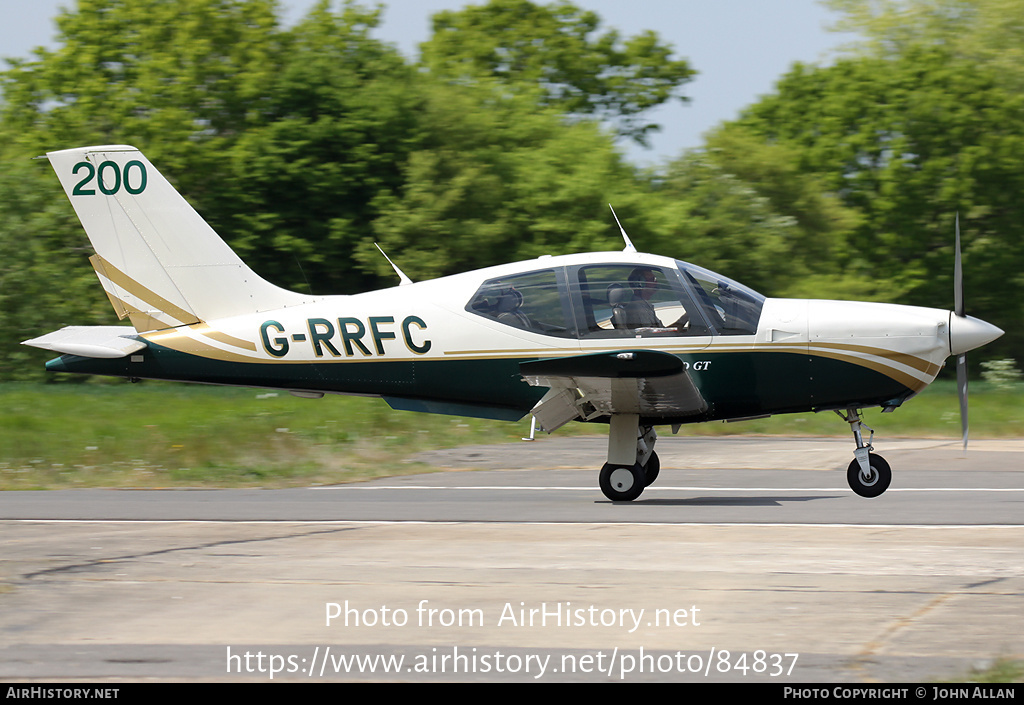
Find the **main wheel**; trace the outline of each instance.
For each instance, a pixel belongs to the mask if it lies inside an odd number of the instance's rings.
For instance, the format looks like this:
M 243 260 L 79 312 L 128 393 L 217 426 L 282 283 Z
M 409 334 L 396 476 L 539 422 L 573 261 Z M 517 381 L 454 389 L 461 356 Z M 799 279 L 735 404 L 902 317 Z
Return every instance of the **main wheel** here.
M 643 467 L 638 464 L 632 466 L 618 465 L 607 463 L 601 469 L 599 480 L 600 486 L 604 495 L 612 501 L 631 501 L 637 498 L 647 485 L 646 476 Z
M 660 471 L 660 460 L 656 452 L 652 451 L 651 455 L 646 465 L 643 466 L 645 477 L 645 486 L 651 485 L 658 478 Z
M 891 470 L 889 465 L 881 456 L 871 453 L 869 455 L 870 474 L 867 478 L 862 474 L 859 462 L 855 459 L 849 464 L 847 476 L 849 485 L 854 492 L 863 497 L 876 497 L 884 493 L 891 483 Z

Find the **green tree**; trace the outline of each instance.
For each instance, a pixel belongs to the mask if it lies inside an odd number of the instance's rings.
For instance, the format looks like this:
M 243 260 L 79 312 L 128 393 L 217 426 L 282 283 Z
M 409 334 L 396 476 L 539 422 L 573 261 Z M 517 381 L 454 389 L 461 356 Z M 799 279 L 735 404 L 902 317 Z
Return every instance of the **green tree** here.
M 790 251 L 797 232 L 794 220 L 773 210 L 772 204 L 749 184 L 727 171 L 705 151 L 695 151 L 686 154 L 671 163 L 664 172 L 658 192 L 659 201 L 647 218 L 656 251 L 712 269 L 770 295 L 782 296 L 793 275 L 793 269 L 787 266 Z
M 662 237 L 667 243 L 686 242 L 687 256 L 731 275 L 773 296 L 817 297 L 834 294 L 847 297 L 868 298 L 878 294 L 874 280 L 858 281 L 837 267 L 859 215 L 828 192 L 821 177 L 801 170 L 799 151 L 785 144 L 768 142 L 744 130 L 723 128 L 709 135 L 703 149 L 685 154 L 667 166 L 660 190 L 671 218 L 663 218 Z
M 983 64 L 1002 73 L 1004 78 L 1013 81 L 1018 89 L 1024 86 L 1024 27 L 1019 18 L 1024 14 L 1024 0 L 871 0 L 824 0 L 824 4 L 842 15 L 835 29 L 858 33 L 864 40 L 851 48 L 858 55 L 898 57 L 915 45 L 942 45 L 960 59 Z
M 532 84 L 543 89 L 543 103 L 573 115 L 590 115 L 615 124 L 618 133 L 646 144 L 646 136 L 658 126 L 642 121 L 643 112 L 681 95 L 680 89 L 695 73 L 684 59 L 672 59 L 672 46 L 661 42 L 655 32 L 647 31 L 624 40 L 616 30 L 600 31 L 600 18 L 594 12 L 582 10 L 564 0 L 546 6 L 526 0 L 492 0 L 486 4 L 437 13 L 433 18 L 433 37 L 421 46 L 423 64 L 437 75 L 463 81 L 488 76 L 509 85 Z
M 231 174 L 219 210 L 234 247 L 258 271 L 286 287 L 320 294 L 356 292 L 380 283 L 357 266 L 353 255 L 360 242 L 370 239 L 378 212 L 374 204 L 380 190 L 402 190 L 403 168 L 410 152 L 423 137 L 420 123 L 421 83 L 396 50 L 369 36 L 379 21 L 380 12 L 347 3 L 335 14 L 326 0 L 321 0 L 302 21 L 281 37 L 283 59 L 273 79 L 267 83 L 260 108 L 262 119 L 235 142 L 230 153 Z
M 45 161 L 0 159 L 0 228 L 0 381 L 44 378 L 43 362 L 55 354 L 20 345 L 23 341 L 67 325 L 114 324 L 116 318 L 86 259 L 89 253 L 79 224 Z
M 211 172 L 207 151 L 209 143 L 232 139 L 257 119 L 263 88 L 280 61 L 280 47 L 272 41 L 277 27 L 276 0 L 183 0 L 174 3 L 161 0 L 79 0 L 73 9 L 64 10 L 56 19 L 59 47 L 54 50 L 38 48 L 32 60 L 14 60 L 3 76 L 4 129 L 21 132 L 24 137 L 11 146 L 30 153 L 83 144 L 104 144 L 128 141 L 146 146 L 173 173 L 197 173 L 195 195 L 217 182 L 200 176 Z
M 455 86 L 438 83 L 429 89 L 420 117 L 425 139 L 406 164 L 402 192 L 386 192 L 377 202 L 382 214 L 373 227 L 382 247 L 413 278 L 431 277 L 540 255 L 623 247 L 607 206 L 608 200 L 636 200 L 641 184 L 632 168 L 623 162 L 610 137 L 590 121 L 565 124 L 561 113 L 552 109 L 538 109 L 534 97 L 511 93 L 494 84 Z M 365 265 L 393 282 L 394 273 L 372 245 L 366 242 L 358 255 Z

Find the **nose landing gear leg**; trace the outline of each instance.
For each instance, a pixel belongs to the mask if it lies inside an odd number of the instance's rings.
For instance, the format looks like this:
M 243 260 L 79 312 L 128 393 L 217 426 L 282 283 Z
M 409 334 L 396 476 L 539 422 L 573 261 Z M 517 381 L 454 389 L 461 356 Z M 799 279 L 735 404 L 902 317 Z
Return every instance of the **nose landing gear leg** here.
M 850 424 L 856 444 L 855 458 L 850 464 L 847 471 L 848 483 L 853 491 L 863 497 L 876 497 L 885 492 L 891 481 L 891 468 L 882 457 L 871 452 L 874 448 L 872 444 L 874 431 L 863 423 L 861 410 L 850 408 L 845 413 L 836 411 L 838 415 Z M 871 433 L 868 444 L 863 443 L 862 428 L 867 428 Z

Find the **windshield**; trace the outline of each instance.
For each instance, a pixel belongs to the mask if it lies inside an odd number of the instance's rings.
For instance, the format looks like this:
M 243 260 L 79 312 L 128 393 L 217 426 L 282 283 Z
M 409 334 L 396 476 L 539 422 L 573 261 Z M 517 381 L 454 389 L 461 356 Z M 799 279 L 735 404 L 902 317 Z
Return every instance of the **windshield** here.
M 726 277 L 694 265 L 676 260 L 683 283 L 691 289 L 690 294 L 700 307 L 706 318 L 720 335 L 747 335 L 756 333 L 765 297 L 753 290 Z

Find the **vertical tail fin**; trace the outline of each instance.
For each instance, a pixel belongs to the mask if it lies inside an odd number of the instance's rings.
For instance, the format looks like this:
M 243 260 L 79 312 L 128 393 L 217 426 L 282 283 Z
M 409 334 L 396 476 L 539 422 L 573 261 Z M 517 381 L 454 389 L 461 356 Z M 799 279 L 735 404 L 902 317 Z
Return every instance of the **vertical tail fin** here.
M 90 260 L 119 317 L 129 317 L 139 333 L 296 305 L 308 302 L 312 298 L 274 286 L 254 273 L 230 248 L 138 150 L 131 146 L 111 145 L 58 151 L 46 154 L 88 235 L 96 254 Z

